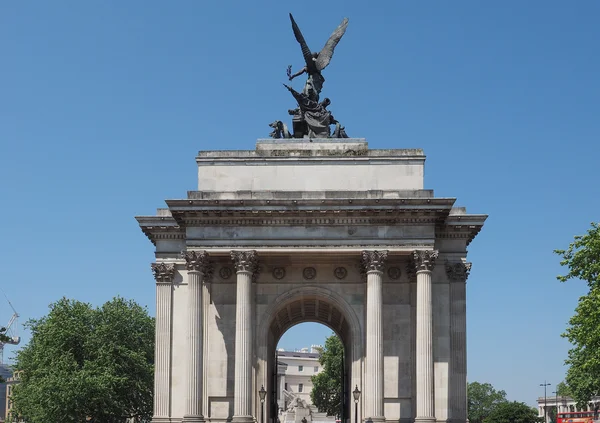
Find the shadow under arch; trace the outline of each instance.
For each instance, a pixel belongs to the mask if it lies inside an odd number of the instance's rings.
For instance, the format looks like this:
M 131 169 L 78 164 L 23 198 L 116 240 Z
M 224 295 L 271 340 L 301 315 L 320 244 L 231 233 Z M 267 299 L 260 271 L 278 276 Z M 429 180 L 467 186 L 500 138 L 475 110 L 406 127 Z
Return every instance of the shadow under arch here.
M 265 387 L 267 391 L 267 397 L 265 401 L 265 423 L 277 423 L 276 366 L 276 346 L 282 335 L 291 327 L 301 323 L 310 322 L 320 323 L 332 329 L 341 338 L 345 351 L 345 382 L 343 387 L 345 400 L 344 413 L 344 420 L 350 422 L 349 410 L 351 391 L 355 385 L 362 389 L 363 343 L 363 330 L 359 319 L 354 309 L 340 294 L 327 288 L 316 286 L 302 286 L 291 288 L 280 296 L 271 304 L 260 318 L 260 322 L 255 340 L 256 344 L 257 360 L 256 388 Z M 257 409 L 260 413 L 261 404 L 257 403 Z M 359 416 L 363 407 L 359 403 Z

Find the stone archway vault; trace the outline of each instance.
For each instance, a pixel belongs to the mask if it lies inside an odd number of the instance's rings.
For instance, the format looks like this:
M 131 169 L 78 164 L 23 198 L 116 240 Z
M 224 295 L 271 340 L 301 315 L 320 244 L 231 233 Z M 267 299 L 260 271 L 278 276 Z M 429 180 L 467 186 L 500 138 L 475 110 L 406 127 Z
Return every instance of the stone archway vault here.
M 343 389 L 347 398 L 350 394 L 351 388 L 355 386 L 362 386 L 361 371 L 363 365 L 362 334 L 360 322 L 354 310 L 340 295 L 328 289 L 315 286 L 305 286 L 297 288 L 293 288 L 280 296 L 263 315 L 256 339 L 257 363 L 257 387 L 264 385 L 268 392 L 266 404 L 274 404 L 275 400 L 273 374 L 276 345 L 283 334 L 291 327 L 301 323 L 310 322 L 320 323 L 332 329 L 341 339 L 345 349 L 345 371 L 346 377 Z M 265 412 L 266 423 L 276 421 L 271 407 L 266 405 Z

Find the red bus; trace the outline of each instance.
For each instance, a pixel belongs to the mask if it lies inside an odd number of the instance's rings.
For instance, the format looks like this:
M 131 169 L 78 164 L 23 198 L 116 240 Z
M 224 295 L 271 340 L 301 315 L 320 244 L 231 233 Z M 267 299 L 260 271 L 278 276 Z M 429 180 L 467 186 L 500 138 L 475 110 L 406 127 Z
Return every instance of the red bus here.
M 593 423 L 595 415 L 595 411 L 580 411 L 578 412 L 559 412 L 558 414 L 557 423 Z

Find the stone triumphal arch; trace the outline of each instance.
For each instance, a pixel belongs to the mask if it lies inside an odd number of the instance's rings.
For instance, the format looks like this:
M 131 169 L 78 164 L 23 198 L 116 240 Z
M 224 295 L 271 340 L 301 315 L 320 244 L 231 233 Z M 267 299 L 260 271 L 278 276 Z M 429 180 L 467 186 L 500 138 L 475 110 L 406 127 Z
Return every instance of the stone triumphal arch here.
M 466 422 L 466 345 L 465 286 L 471 263 L 466 262 L 467 247 L 482 227 L 487 216 L 468 214 L 464 208 L 454 206 L 455 198 L 437 198 L 423 186 L 424 154 L 419 149 L 371 150 L 364 139 L 306 139 L 259 140 L 254 151 L 201 151 L 198 155 L 198 190 L 189 192 L 186 199 L 169 200 L 155 215 L 136 218 L 144 232 L 156 247 L 156 262 L 151 265 L 156 281 L 156 337 L 154 422 L 244 422 L 261 421 L 261 409 L 266 423 L 276 423 L 275 347 L 280 336 L 294 324 L 309 321 L 323 323 L 339 334 L 345 346 L 345 408 L 341 418 L 349 423 L 353 420 L 351 391 L 357 386 L 362 393 L 358 405 L 359 420 L 413 422 Z M 261 386 L 267 391 L 264 406 L 259 399 Z

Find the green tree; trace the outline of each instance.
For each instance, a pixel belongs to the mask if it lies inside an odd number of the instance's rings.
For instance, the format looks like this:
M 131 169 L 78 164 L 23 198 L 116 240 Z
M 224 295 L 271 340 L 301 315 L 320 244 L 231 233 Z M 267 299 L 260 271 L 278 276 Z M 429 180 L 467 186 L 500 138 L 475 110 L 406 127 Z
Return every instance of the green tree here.
M 521 402 L 511 402 L 506 401 L 496 404 L 484 421 L 486 423 L 536 423 L 543 422 L 543 417 L 538 417 L 537 412 L 535 409 Z
M 556 391 L 558 396 L 565 397 L 570 397 L 571 395 L 570 389 L 567 384 L 563 381 L 560 381 L 556 386 Z
M 320 412 L 324 412 L 331 416 L 340 416 L 342 404 L 342 379 L 343 365 L 344 347 L 340 339 L 337 335 L 333 334 L 326 339 L 324 348 L 321 351 L 319 361 L 324 369 L 318 374 L 311 377 L 313 388 L 311 392 L 311 400 Z
M 15 386 L 12 397 L 16 415 L 25 417 L 29 423 L 79 423 L 83 422 L 122 423 L 128 418 L 133 418 L 137 423 L 150 421 L 152 410 L 154 345 L 154 319 L 149 316 L 146 310 L 132 301 L 116 298 L 95 309 L 89 304 L 63 298 L 50 306 L 50 313 L 41 319 L 27 321 L 26 326 L 30 329 L 32 336 L 30 342 L 17 352 L 15 367 L 22 372 L 21 383 Z
M 490 414 L 497 405 L 507 402 L 505 390 L 496 391 L 491 384 L 487 383 L 472 382 L 467 384 L 468 410 L 468 418 L 471 423 L 482 423 Z
M 568 268 L 568 274 L 560 275 L 556 278 L 563 282 L 573 279 L 579 279 L 585 281 L 589 288 L 588 294 L 580 297 L 574 316 L 570 320 L 566 331 L 562 336 L 568 339 L 573 346 L 569 351 L 566 363 L 569 367 L 567 372 L 566 381 L 572 397 L 577 401 L 580 406 L 587 403 L 591 397 L 600 393 L 600 224 L 592 223 L 590 228 L 585 235 L 575 236 L 573 241 L 566 250 L 555 250 L 555 253 L 562 257 L 560 264 Z

